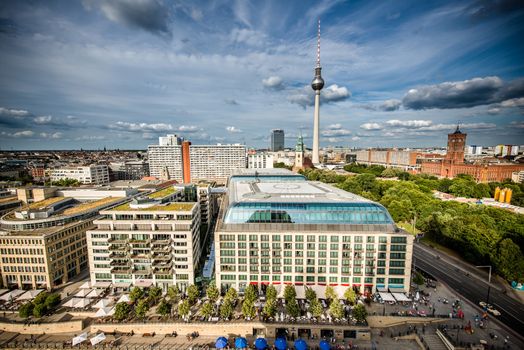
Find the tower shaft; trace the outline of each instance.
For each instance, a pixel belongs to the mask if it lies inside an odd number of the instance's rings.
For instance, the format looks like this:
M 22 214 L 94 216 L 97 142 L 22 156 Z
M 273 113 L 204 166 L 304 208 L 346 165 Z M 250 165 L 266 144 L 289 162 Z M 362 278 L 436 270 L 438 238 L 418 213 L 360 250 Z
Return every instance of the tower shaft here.
M 318 164 L 320 163 L 319 158 L 319 118 L 320 96 L 320 90 L 316 90 L 315 93 L 314 116 L 314 120 L 313 143 L 313 151 L 312 160 L 313 164 Z

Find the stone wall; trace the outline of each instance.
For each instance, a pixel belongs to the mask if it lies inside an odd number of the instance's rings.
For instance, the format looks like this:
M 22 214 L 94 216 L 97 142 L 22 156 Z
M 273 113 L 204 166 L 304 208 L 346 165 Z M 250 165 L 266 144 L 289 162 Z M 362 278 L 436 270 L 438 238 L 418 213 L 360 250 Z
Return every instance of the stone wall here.
M 84 327 L 83 320 L 74 320 L 70 321 L 55 323 L 27 324 L 19 323 L 10 323 L 0 322 L 0 330 L 7 332 L 12 332 L 24 334 L 36 334 L 51 333 L 55 334 L 62 333 L 77 333 L 81 332 Z

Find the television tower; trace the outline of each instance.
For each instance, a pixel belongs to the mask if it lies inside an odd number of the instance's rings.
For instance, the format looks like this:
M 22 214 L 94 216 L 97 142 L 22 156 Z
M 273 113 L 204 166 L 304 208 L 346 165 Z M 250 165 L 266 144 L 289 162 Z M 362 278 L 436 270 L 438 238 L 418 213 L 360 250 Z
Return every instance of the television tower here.
M 313 150 L 312 163 L 316 165 L 320 163 L 319 158 L 319 118 L 320 96 L 320 92 L 324 85 L 324 81 L 321 75 L 320 54 L 320 18 L 318 21 L 317 48 L 317 60 L 315 70 L 315 76 L 311 84 L 312 89 L 315 91 L 314 119 L 313 144 Z

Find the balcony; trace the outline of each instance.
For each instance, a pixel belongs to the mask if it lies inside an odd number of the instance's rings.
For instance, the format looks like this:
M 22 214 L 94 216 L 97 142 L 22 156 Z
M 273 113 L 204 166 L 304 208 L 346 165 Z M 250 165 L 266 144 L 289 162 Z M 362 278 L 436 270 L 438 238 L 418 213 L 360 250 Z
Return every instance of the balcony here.
M 124 244 L 129 243 L 129 239 L 125 238 L 109 238 L 108 240 L 108 244 L 109 243 Z
M 164 246 L 169 245 L 173 242 L 172 241 L 171 239 L 157 239 L 153 238 L 152 242 L 152 246 Z
M 149 239 L 140 240 L 134 239 L 132 239 L 128 242 L 132 245 L 145 244 L 150 244 L 151 242 L 151 240 Z
M 156 261 L 161 261 L 172 260 L 172 258 L 173 258 L 171 254 L 163 254 L 156 253 L 152 254 L 153 263 Z
M 172 268 L 173 263 L 171 262 L 167 262 L 163 261 L 165 262 L 153 262 L 152 265 L 155 268 Z
M 130 261 L 111 261 L 110 264 L 110 266 L 119 267 L 123 268 L 124 267 L 130 268 L 131 266 Z
M 172 252 L 171 251 L 171 246 L 153 246 L 151 249 L 152 252 L 157 253 L 164 253 L 164 254 Z
M 124 244 L 125 245 L 119 244 L 110 244 L 108 248 L 109 251 L 116 252 L 129 252 L 130 248 L 129 246 Z
M 112 259 L 126 259 L 130 256 L 129 255 L 128 253 L 124 253 L 112 252 L 109 254 L 109 258 Z
M 133 253 L 135 254 L 131 254 L 131 259 L 149 259 L 151 258 L 151 254 L 145 253 Z
M 153 270 L 153 274 L 173 274 L 173 272 L 174 272 L 172 268 L 156 268 Z
M 135 275 L 151 275 L 152 271 L 152 270 L 148 268 L 146 269 L 139 269 L 133 268 L 132 273 Z
M 113 274 L 130 274 L 132 272 L 131 268 L 121 267 L 114 267 L 109 271 Z

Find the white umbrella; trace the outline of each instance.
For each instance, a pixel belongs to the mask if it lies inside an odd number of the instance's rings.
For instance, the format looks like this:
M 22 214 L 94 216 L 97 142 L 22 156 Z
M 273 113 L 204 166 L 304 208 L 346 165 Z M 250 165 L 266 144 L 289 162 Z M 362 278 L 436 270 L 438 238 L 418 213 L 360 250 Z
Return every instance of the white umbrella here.
M 416 293 L 415 300 L 418 301 L 420 297 L 418 290 Z
M 87 332 L 85 332 L 77 336 L 72 339 L 72 346 L 74 346 L 83 342 L 87 340 L 88 336 Z
M 21 301 L 26 300 L 33 300 L 36 296 L 44 291 L 43 289 L 39 289 L 35 290 L 30 290 L 21 295 L 17 300 Z
M 82 298 L 87 296 L 91 291 L 91 289 L 80 289 L 75 295 L 75 297 L 79 297 Z
M 81 285 L 80 288 L 81 289 L 90 289 L 92 288 L 91 283 L 90 281 L 87 281 Z
M 77 302 L 74 305 L 75 308 L 83 308 L 90 304 L 91 301 L 87 299 L 81 298 L 77 298 Z
M 113 315 L 115 311 L 114 308 L 108 307 L 103 307 L 105 308 L 101 308 L 96 312 L 95 317 L 102 317 L 109 316 Z
M 64 307 L 74 307 L 77 302 L 81 299 L 79 298 L 71 298 L 71 299 L 64 303 L 63 304 Z
M 128 294 L 126 294 L 122 295 L 118 300 L 118 303 L 123 302 L 130 302 L 130 299 Z
M 101 295 L 102 293 L 102 291 L 97 289 L 94 289 L 85 296 L 88 298 L 95 298 Z
M 106 337 L 104 333 L 101 333 L 90 339 L 90 341 L 93 346 L 101 342 L 106 339 Z
M 94 308 L 98 308 L 98 309 L 107 307 L 108 306 L 113 302 L 108 299 L 101 299 L 92 307 Z
M 17 289 L 15 290 L 14 290 L 1 296 L 0 295 L 0 300 L 9 301 L 11 301 L 18 296 L 26 292 L 23 290 Z

